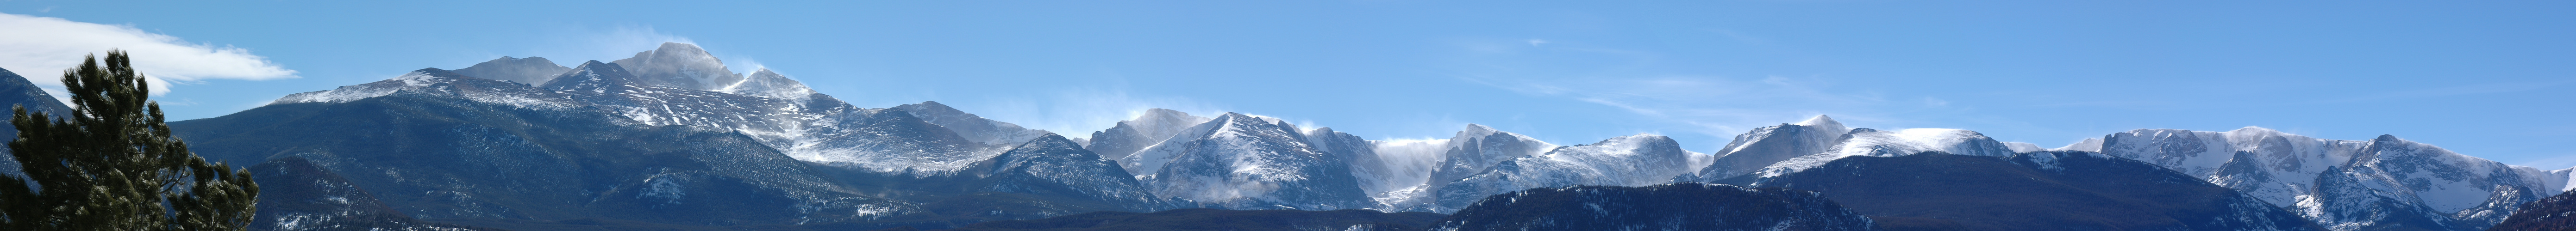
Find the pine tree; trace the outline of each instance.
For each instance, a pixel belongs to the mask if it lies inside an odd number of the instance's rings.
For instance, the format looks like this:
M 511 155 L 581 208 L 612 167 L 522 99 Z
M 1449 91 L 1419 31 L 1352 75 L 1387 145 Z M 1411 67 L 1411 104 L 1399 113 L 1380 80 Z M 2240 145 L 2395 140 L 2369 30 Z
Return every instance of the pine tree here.
M 188 151 L 186 144 L 171 135 L 158 104 L 148 100 L 148 84 L 133 69 L 125 52 L 110 50 L 104 60 L 86 56 L 81 66 L 67 70 L 61 80 L 70 94 L 75 110 L 67 116 L 28 112 L 24 107 L 15 107 L 10 123 L 19 129 L 18 138 L 7 143 L 12 155 L 22 163 L 27 179 L 0 177 L 0 230 L 246 230 L 255 209 L 257 189 L 249 172 L 220 163 L 210 163 Z

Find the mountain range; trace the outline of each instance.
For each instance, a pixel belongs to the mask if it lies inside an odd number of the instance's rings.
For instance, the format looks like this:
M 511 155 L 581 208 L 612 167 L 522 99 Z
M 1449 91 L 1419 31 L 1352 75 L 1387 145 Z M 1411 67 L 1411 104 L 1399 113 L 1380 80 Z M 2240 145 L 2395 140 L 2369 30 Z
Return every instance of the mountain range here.
M 2498 163 L 2387 135 L 2362 141 L 2317 139 L 2253 127 L 2223 132 L 2147 129 L 2116 133 L 2058 148 L 2000 141 L 1968 129 L 1854 129 L 1826 116 L 1749 130 L 1716 151 L 1694 153 L 1672 138 L 1644 133 L 1564 146 L 1473 123 L 1442 140 L 1374 140 L 1324 127 L 1303 127 L 1279 118 L 1228 112 L 1205 115 L 1156 108 L 1080 138 L 989 119 L 933 101 L 871 109 L 849 104 L 766 68 L 738 74 L 695 44 L 668 43 L 629 58 L 564 67 L 542 57 L 505 57 L 454 70 L 423 68 L 386 80 L 284 96 L 265 106 L 214 118 L 170 122 L 171 129 L 207 159 L 251 166 L 263 185 L 297 185 L 262 196 L 261 227 L 272 230 L 312 230 L 367 226 L 414 230 L 481 229 L 812 229 L 949 228 L 998 229 L 985 222 L 1063 217 L 1081 221 L 1226 214 L 1173 209 L 1285 210 L 1455 213 L 1435 225 L 1408 220 L 1296 223 L 1471 230 L 1603 225 L 1727 216 L 1711 227 L 1760 223 L 1825 230 L 1988 230 L 2045 227 L 2064 229 L 2319 230 L 2481 230 L 2506 222 L 2529 203 L 2570 190 L 2570 169 L 2544 170 Z M 41 113 L 69 111 L 24 78 L 0 69 L 0 92 L 0 99 Z M 1798 209 L 1739 214 L 1694 209 L 1709 206 L 1790 206 Z M 1366 220 L 1378 215 L 1315 215 Z M 13 175 L 16 162 L 0 162 Z

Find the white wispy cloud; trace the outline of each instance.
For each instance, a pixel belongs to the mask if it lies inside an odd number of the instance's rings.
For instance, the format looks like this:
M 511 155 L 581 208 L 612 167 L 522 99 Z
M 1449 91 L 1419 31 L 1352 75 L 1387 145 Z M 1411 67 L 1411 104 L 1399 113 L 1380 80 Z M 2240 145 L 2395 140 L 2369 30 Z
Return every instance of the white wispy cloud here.
M 1743 77 L 1701 73 L 1671 73 L 1656 53 L 1603 47 L 1575 41 L 1550 41 L 1551 47 L 1504 47 L 1487 45 L 1494 42 L 1474 42 L 1462 44 L 1460 79 L 1524 94 L 1559 97 L 1606 106 L 1688 127 L 1686 132 L 1720 136 L 1731 136 L 1753 127 L 1798 121 L 1819 114 L 1832 114 L 1845 122 L 1872 121 L 1887 107 L 1928 108 L 1949 106 L 1949 101 L 1926 97 L 1915 100 L 1892 100 L 1871 91 L 1838 87 L 1830 78 L 1783 76 Z
M 1133 94 L 1118 88 L 1073 88 L 1042 95 L 998 99 L 994 105 L 987 108 L 959 108 L 990 119 L 1013 123 L 1026 128 L 1046 130 L 1070 137 L 1087 137 L 1090 132 L 1104 130 L 1114 126 L 1119 121 L 1132 119 L 1142 115 L 1147 109 L 1162 108 L 1185 112 L 1197 116 L 1210 117 L 1226 111 L 1215 105 L 1187 98 Z
M 0 13 L 0 33 L 10 36 L 0 36 L 0 67 L 30 78 L 40 85 L 59 87 L 59 83 L 51 80 L 61 71 L 78 65 L 84 56 L 102 54 L 109 49 L 122 49 L 132 56 L 135 69 L 147 76 L 155 94 L 168 92 L 172 82 L 189 83 L 215 79 L 262 80 L 296 78 L 297 71 L 284 68 L 243 48 L 190 42 L 174 36 L 151 33 L 133 26 L 79 22 L 58 18 Z

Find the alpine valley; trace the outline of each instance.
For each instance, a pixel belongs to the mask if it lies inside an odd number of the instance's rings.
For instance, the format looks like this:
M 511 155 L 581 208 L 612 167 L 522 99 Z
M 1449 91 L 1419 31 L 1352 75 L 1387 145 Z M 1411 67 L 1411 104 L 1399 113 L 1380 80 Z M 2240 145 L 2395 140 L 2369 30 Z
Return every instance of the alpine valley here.
M 2367 140 L 2329 140 L 2252 127 L 2230 131 L 2132 130 L 2057 148 L 2005 142 L 1968 130 L 1851 128 L 1826 116 L 1748 130 L 1717 150 L 1691 151 L 1672 138 L 1649 133 L 1605 138 L 1596 142 L 1558 144 L 1470 123 L 1445 140 L 1386 141 L 1239 112 L 1199 115 L 1159 108 L 1088 134 L 1030 129 L 931 102 L 873 108 L 849 104 L 768 69 L 734 71 L 695 44 L 667 43 L 629 58 L 564 66 L 540 57 L 505 57 L 459 69 L 425 68 L 380 81 L 283 96 L 267 105 L 219 117 L 168 123 L 198 156 L 248 167 L 264 190 L 253 226 L 266 230 L 858 230 L 895 229 L 1028 230 L 2431 230 L 2485 230 L 2566 224 L 2572 168 L 2551 170 L 2508 165 L 2386 135 Z M 0 100 L 47 114 L 69 110 L 25 78 L 0 69 Z M 16 176 L 19 162 L 0 157 L 0 172 Z

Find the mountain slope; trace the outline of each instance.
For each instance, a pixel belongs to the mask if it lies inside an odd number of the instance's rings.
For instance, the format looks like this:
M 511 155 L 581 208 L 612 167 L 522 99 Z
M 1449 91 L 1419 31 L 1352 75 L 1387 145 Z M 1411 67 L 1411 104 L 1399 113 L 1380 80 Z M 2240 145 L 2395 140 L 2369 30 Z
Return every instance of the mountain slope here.
M 412 218 L 392 209 L 346 179 L 300 157 L 285 157 L 248 167 L 261 187 L 260 202 L 251 224 L 254 230 L 381 230 L 404 231 L 456 230 L 488 230 L 484 229 L 428 222 Z
M 1756 189 L 1727 185 L 1696 183 L 1677 183 L 1639 187 L 1589 186 L 1532 189 L 1486 197 L 1442 220 L 1434 230 L 1878 230 L 1871 219 L 1815 193 L 1772 188 Z
M 534 219 L 603 218 L 692 225 L 774 224 L 809 222 L 861 221 L 904 214 L 912 204 L 864 196 L 839 186 L 800 162 L 739 133 L 674 126 L 653 126 L 622 117 L 615 112 L 582 107 L 524 107 L 528 101 L 565 102 L 572 98 L 521 84 L 461 76 L 436 69 L 425 69 L 399 78 L 330 91 L 298 94 L 271 105 L 221 117 L 170 123 L 174 131 L 192 144 L 192 150 L 210 159 L 247 163 L 291 156 L 305 158 L 348 178 L 360 188 L 383 192 L 375 195 L 400 212 L 424 219 L 471 218 Z M 351 99 L 337 96 L 365 95 L 385 92 L 380 96 Z
M 2026 229 L 2053 230 L 2324 230 L 2306 219 L 2243 194 L 2146 163 L 2085 152 L 2033 152 L 2004 157 L 1957 155 L 1934 152 L 1899 156 L 1852 156 L 1798 171 L 1775 175 L 1751 174 L 1725 180 L 1729 182 L 1755 182 L 1754 187 L 1775 187 L 1815 191 L 1871 218 L 1890 230 L 2015 230 Z

